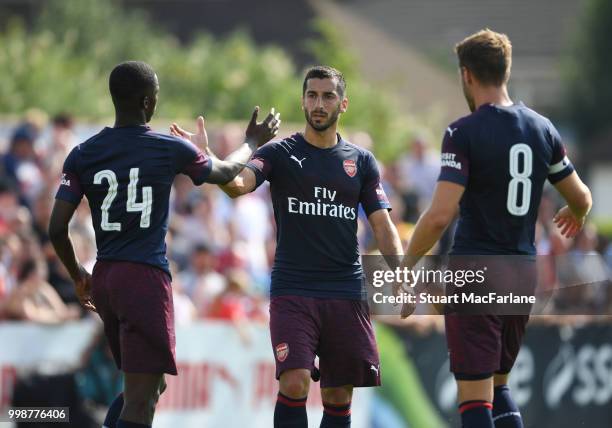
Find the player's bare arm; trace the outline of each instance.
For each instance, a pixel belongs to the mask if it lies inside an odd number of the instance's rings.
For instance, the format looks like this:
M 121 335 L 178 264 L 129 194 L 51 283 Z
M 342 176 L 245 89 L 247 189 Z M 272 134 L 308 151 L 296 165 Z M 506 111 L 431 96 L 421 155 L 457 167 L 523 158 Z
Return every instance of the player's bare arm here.
M 395 255 L 399 256 L 403 255 L 403 250 L 397 229 L 391 220 L 390 216 L 387 209 L 379 209 L 370 214 L 368 220 L 372 228 L 379 249 L 383 255 Z
M 197 133 L 192 133 L 181 128 L 175 123 L 171 124 L 170 131 L 172 135 L 181 137 L 189 140 L 204 151 L 207 155 L 213 159 L 213 164 L 218 164 L 220 161 L 209 147 L 204 118 L 199 116 L 196 125 Z M 234 198 L 250 192 L 255 188 L 256 182 L 255 174 L 249 169 L 245 168 L 232 180 L 219 186 L 229 197 Z M 281 124 L 280 113 L 276 113 L 277 125 Z M 274 112 L 273 108 L 271 114 Z
M 246 138 L 244 143 L 224 160 L 217 159 L 208 146 L 208 137 L 204 125 L 204 119 L 200 116 L 197 121 L 197 133 L 192 133 L 183 129 L 174 122 L 170 128 L 170 133 L 175 136 L 181 137 L 189 140 L 201 149 L 214 160 L 207 182 L 215 184 L 226 184 L 233 180 L 244 168 L 256 149 L 277 135 L 281 121 L 280 120 L 280 113 L 276 113 L 273 107 L 263 122 L 258 123 L 257 118 L 259 111 L 259 107 L 255 107 L 246 131 Z
M 559 192 L 567 203 L 567 205 L 560 209 L 553 219 L 554 222 L 560 230 L 562 235 L 568 238 L 573 238 L 581 229 L 592 206 L 592 199 L 590 190 L 582 181 L 574 170 L 570 175 L 556 183 L 555 187 Z
M 69 223 L 78 205 L 76 205 L 56 198 L 52 212 L 48 231 L 50 239 L 58 256 L 68 271 L 75 284 L 76 293 L 81 305 L 87 309 L 95 311 L 96 309 L 92 302 L 91 293 L 91 276 L 79 262 L 76 256 L 72 242 L 69 235 Z
M 255 189 L 256 185 L 256 177 L 254 172 L 248 168 L 244 168 L 234 179 L 227 183 L 223 185 L 219 185 L 220 189 L 224 191 L 229 197 L 234 198 L 241 196 L 245 194 L 249 193 Z
M 372 228 L 379 250 L 384 257 L 390 268 L 394 268 L 402 263 L 403 250 L 399 234 L 389 215 L 388 210 L 384 209 L 380 209 L 369 215 L 368 220 Z M 404 318 L 408 317 L 415 309 L 417 305 L 405 303 L 402 307 L 401 316 Z M 395 294 L 399 294 L 400 288 L 399 286 L 394 289 Z M 397 256 L 397 260 L 393 260 L 393 256 Z
M 459 203 L 466 187 L 449 181 L 439 181 L 436 186 L 431 204 L 418 220 L 407 248 L 404 265 L 412 268 L 418 261 L 423 256 L 428 253 L 435 244 L 440 238 L 457 213 Z

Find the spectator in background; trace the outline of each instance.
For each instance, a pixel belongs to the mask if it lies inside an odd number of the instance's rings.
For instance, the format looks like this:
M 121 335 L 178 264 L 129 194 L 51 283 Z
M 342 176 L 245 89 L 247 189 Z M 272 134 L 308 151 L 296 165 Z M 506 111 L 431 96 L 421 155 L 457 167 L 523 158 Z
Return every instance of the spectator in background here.
M 8 231 L 13 229 L 18 215 L 19 207 L 19 199 L 18 194 L 10 182 L 6 177 L 0 177 L 0 226 Z
M 440 157 L 438 153 L 430 149 L 424 139 L 417 137 L 412 141 L 410 152 L 400 160 L 400 165 L 401 177 L 404 184 L 403 193 L 415 192 L 418 198 L 419 212 L 422 212 L 428 205 L 431 200 L 440 169 Z
M 218 203 L 216 189 L 210 188 L 201 188 L 196 192 L 192 192 L 189 196 L 189 208 L 188 215 L 178 217 L 173 220 L 173 227 L 177 233 L 177 238 L 181 236 L 184 241 L 183 245 L 188 248 L 193 246 L 200 242 L 206 242 L 216 247 L 223 247 L 228 244 L 229 236 L 226 228 L 221 219 L 217 217 Z
M 203 242 L 201 242 L 194 247 L 190 259 L 190 263 L 186 270 L 181 273 L 178 278 L 186 294 L 191 297 L 199 313 L 202 313 L 210 302 L 225 289 L 226 285 L 225 279 L 221 274 L 216 271 L 217 259 L 210 246 Z
M 603 255 L 610 270 L 612 271 L 612 241 L 608 241 L 608 240 L 604 238 L 600 238 L 605 242 L 605 245 L 603 245 Z
M 77 208 L 74 216 L 70 224 L 71 230 L 78 231 L 88 238 L 91 242 L 95 242 L 95 232 L 91 220 L 91 213 L 90 208 L 88 202 L 82 201 Z
M 212 143 L 211 146 L 219 159 L 224 159 L 239 146 L 243 139 L 243 131 L 238 125 L 227 125 L 217 132 L 215 138 L 211 139 Z
M 422 137 L 416 137 L 412 142 L 409 153 L 399 161 L 399 174 L 401 178 L 401 192 L 403 196 L 403 203 L 406 208 L 404 219 L 411 223 L 416 223 L 421 214 L 430 204 L 440 171 L 440 154 L 430 148 Z M 456 224 L 454 219 L 446 229 L 439 240 L 431 251 L 431 254 L 443 255 L 448 253 L 453 243 L 454 232 Z
M 383 175 L 385 180 L 392 188 L 401 200 L 402 213 L 401 217 L 402 221 L 415 224 L 420 214 L 419 197 L 413 185 L 408 181 L 409 179 L 403 171 L 404 166 L 400 160 L 389 165 L 383 169 Z M 393 209 L 391 213 L 395 220 L 398 216 Z M 387 191 L 387 194 L 391 193 Z
M 5 267 L 1 262 L 0 264 L 0 320 L 5 319 L 5 306 L 8 295 L 8 285 L 10 280 L 8 272 Z M 4 245 L 3 244 L 0 238 L 0 246 Z
M 29 205 L 43 189 L 46 181 L 35 149 L 35 141 L 38 137 L 38 133 L 32 125 L 26 123 L 18 127 L 13 134 L 9 144 L 9 150 L 1 159 L 1 166 L 3 175 L 17 185 L 22 203 Z
M 251 343 L 251 338 L 248 326 L 250 321 L 267 321 L 266 308 L 267 304 L 263 298 L 257 299 L 251 296 L 249 292 L 249 276 L 246 271 L 239 269 L 232 269 L 227 272 L 227 286 L 224 291 L 215 298 L 204 313 L 200 312 L 204 318 L 230 321 L 234 325 L 242 341 L 247 345 Z
M 47 187 L 35 198 L 32 204 L 32 230 L 40 242 L 44 244 L 48 242 L 48 238 L 47 229 L 51 213 L 51 190 Z
M 72 239 L 76 246 L 75 251 L 78 258 L 83 266 L 88 272 L 92 272 L 96 261 L 96 252 L 95 241 L 91 240 L 82 230 L 76 229 L 71 235 Z
M 174 181 L 171 193 L 171 209 L 178 215 L 184 216 L 189 214 L 189 197 L 193 190 L 193 186 L 190 180 L 187 176 L 177 176 Z
M 69 152 L 77 144 L 77 139 L 74 130 L 74 121 L 71 115 L 65 113 L 61 113 L 52 118 L 51 125 L 50 137 L 41 151 L 42 157 L 46 172 L 50 174 L 48 180 L 54 180 L 59 177 L 64 161 Z
M 234 321 L 255 320 L 267 320 L 265 305 L 263 310 L 258 300 L 253 297 L 249 291 L 250 288 L 249 283 L 250 279 L 248 274 L 245 270 L 239 269 L 232 269 L 227 272 L 227 286 L 224 291 L 217 296 L 212 302 L 206 312 L 202 314 L 204 318 L 222 319 Z
M 569 255 L 575 270 L 577 288 L 581 291 L 581 299 L 585 305 L 593 309 L 597 313 L 604 308 L 607 303 L 607 298 L 604 287 L 610 286 L 607 284 L 601 284 L 604 279 L 609 278 L 609 271 L 604 259 L 596 250 L 598 245 L 598 237 L 596 228 L 593 224 L 587 223 L 575 238 L 571 249 Z
M 197 319 L 197 311 L 195 306 L 189 296 L 186 294 L 180 279 L 181 275 L 177 275 L 177 268 L 176 264 L 171 262 L 170 267 L 174 279 L 173 281 L 172 288 L 174 311 L 174 318 L 176 326 L 188 325 Z
M 77 306 L 67 306 L 50 284 L 46 282 L 44 270 L 40 262 L 32 257 L 24 262 L 20 269 L 17 279 L 19 285 L 13 290 L 6 303 L 5 312 L 6 318 L 24 320 L 47 324 L 54 324 L 79 318 L 81 311 Z
M 235 241 L 241 241 L 243 244 L 243 256 L 249 272 L 255 279 L 259 283 L 267 283 L 270 269 L 265 249 L 266 241 L 271 238 L 272 232 L 272 223 L 271 214 L 269 208 L 269 191 L 265 195 L 260 191 L 256 191 L 235 200 L 234 209 L 232 217 L 232 236 Z M 268 291 L 267 288 L 261 290 Z

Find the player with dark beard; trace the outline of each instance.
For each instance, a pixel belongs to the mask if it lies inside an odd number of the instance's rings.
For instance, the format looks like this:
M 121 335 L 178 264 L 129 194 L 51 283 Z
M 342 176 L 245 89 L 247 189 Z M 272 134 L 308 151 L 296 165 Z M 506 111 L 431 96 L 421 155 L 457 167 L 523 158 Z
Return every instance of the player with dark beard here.
M 265 181 L 269 181 L 277 229 L 277 246 L 271 281 L 270 326 L 279 390 L 274 417 L 274 427 L 279 428 L 307 428 L 307 416 L 305 407 L 311 376 L 316 379 L 315 356 L 319 357 L 321 389 L 324 411 L 321 428 L 349 427 L 353 387 L 380 386 L 379 358 L 373 329 L 370 320 L 356 234 L 359 204 L 364 209 L 381 252 L 386 255 L 402 255 L 401 241 L 388 213 L 390 205 L 381 184 L 376 160 L 371 153 L 348 142 L 337 133 L 337 124 L 341 115 L 347 111 L 346 83 L 341 73 L 330 67 L 320 66 L 309 69 L 304 79 L 302 105 L 306 120 L 305 131 L 261 147 L 247 166 L 236 178 L 221 188 L 233 198 L 251 192 Z M 174 133 L 201 143 L 205 137 L 204 133 L 191 134 L 173 125 Z

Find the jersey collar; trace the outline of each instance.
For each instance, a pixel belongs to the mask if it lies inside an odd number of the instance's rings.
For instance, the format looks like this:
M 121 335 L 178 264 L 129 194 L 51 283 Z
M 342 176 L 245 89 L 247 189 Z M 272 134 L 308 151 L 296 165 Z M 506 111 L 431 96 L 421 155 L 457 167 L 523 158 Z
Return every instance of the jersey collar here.
M 291 137 L 297 141 L 311 150 L 319 152 L 331 152 L 340 148 L 344 145 L 345 142 L 339 133 L 336 133 L 337 139 L 337 144 L 331 147 L 327 148 L 320 148 L 315 146 L 311 144 L 304 138 L 303 134 L 298 132 Z

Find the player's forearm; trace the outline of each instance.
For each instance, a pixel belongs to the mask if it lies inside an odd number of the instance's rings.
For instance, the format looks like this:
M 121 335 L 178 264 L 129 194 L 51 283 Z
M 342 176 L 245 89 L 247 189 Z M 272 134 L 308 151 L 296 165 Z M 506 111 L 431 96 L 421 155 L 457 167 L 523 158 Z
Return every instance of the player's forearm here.
M 258 145 L 256 140 L 247 138 L 243 144 L 236 150 L 228 155 L 225 161 L 235 163 L 243 167 L 251 158 L 253 154 L 257 149 Z
M 391 256 L 396 255 L 400 256 L 403 255 L 403 250 L 400 237 L 395 226 L 391 223 L 390 223 L 373 230 L 377 244 L 381 254 Z
M 403 248 L 397 231 L 393 225 L 383 231 L 375 232 L 375 238 L 377 242 L 378 248 L 383 256 L 383 257 L 389 268 L 394 269 L 401 264 L 403 256 Z
M 575 200 L 568 201 L 568 205 L 573 214 L 578 218 L 581 219 L 587 216 L 590 211 L 592 207 L 592 196 L 590 191 L 586 185 L 583 185 L 583 190 L 580 197 L 573 199 Z
M 426 211 L 417 222 L 414 231 L 407 248 L 404 265 L 410 268 L 414 267 L 421 257 L 427 254 L 441 237 L 444 231 L 450 222 L 446 219 L 437 217 Z
M 244 194 L 242 187 L 240 184 L 241 180 L 239 175 L 229 182 L 225 184 L 220 184 L 219 187 L 223 192 L 231 198 L 235 198 Z
M 50 228 L 49 232 L 49 236 L 56 253 L 66 268 L 72 279 L 78 278 L 80 271 L 80 265 L 76 256 L 72 242 L 69 236 L 67 227 L 65 228 Z
M 238 177 L 234 178 L 225 184 L 218 184 L 219 188 L 230 197 L 234 198 L 240 195 L 236 193 L 237 186 L 236 181 Z M 204 151 L 208 157 L 212 159 L 213 163 L 218 162 L 222 162 L 214 153 L 209 146 L 204 147 Z
M 589 212 L 592 206 L 592 198 L 590 190 L 582 181 L 575 171 L 568 176 L 555 184 L 555 187 L 559 192 L 567 204 L 569 209 L 576 218 L 583 219 Z
M 257 147 L 256 141 L 248 140 L 235 151 L 230 154 L 226 159 L 213 161 L 213 169 L 207 181 L 214 184 L 226 185 L 236 177 L 244 168 L 252 156 Z

